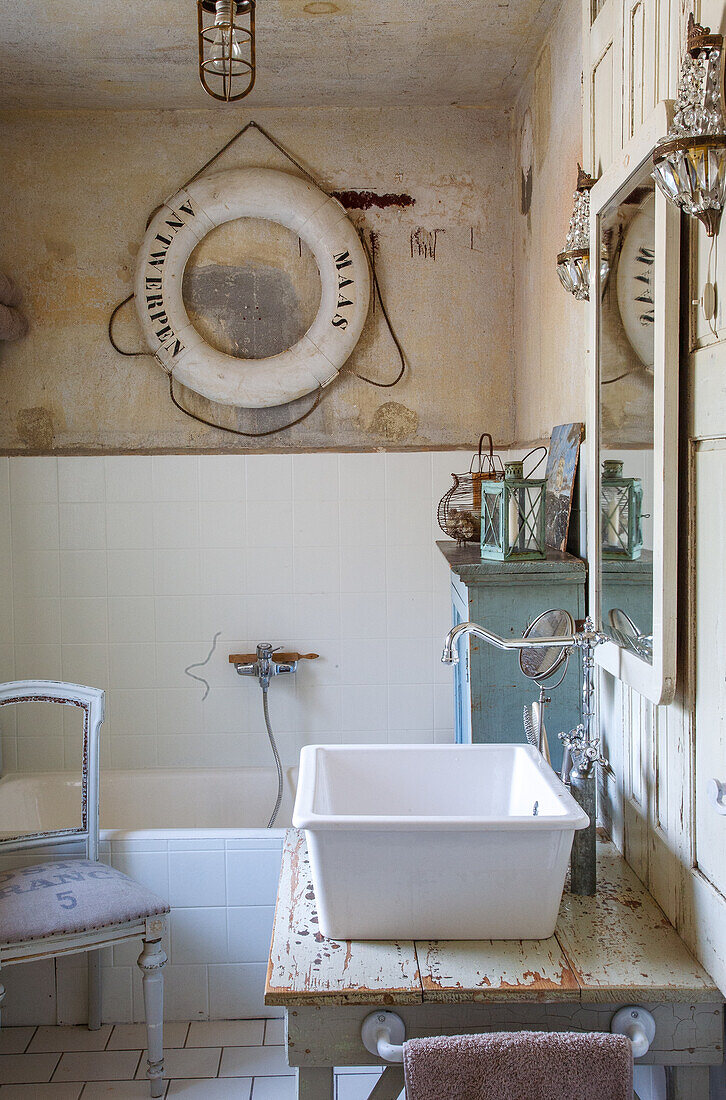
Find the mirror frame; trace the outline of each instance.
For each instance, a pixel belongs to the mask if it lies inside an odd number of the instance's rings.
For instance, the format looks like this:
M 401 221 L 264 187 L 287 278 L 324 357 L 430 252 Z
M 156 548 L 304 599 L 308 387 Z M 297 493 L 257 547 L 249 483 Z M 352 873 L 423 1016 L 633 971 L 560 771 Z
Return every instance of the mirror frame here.
M 596 648 L 596 663 L 613 675 L 656 704 L 663 705 L 673 702 L 676 684 L 676 656 L 678 505 L 678 412 L 680 361 L 680 213 L 655 186 L 655 282 L 653 496 L 653 664 L 610 641 Z M 590 339 L 591 356 L 588 393 L 588 517 L 589 611 L 598 628 L 602 628 L 601 588 L 600 449 L 600 328 L 602 305 L 599 263 L 591 263 L 590 284 Z M 605 208 L 625 198 L 648 169 L 656 143 L 667 134 L 672 116 L 672 101 L 662 101 L 590 191 L 590 256 L 600 256 L 601 225 Z

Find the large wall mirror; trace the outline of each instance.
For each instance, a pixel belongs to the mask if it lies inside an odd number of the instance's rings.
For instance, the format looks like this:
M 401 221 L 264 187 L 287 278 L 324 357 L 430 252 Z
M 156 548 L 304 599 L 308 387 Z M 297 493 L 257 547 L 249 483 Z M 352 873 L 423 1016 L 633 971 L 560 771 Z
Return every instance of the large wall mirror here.
M 611 641 L 597 649 L 598 663 L 658 705 L 671 702 L 675 691 L 676 656 L 677 537 L 680 215 L 655 186 L 652 175 L 652 150 L 669 127 L 669 107 L 663 102 L 591 191 L 591 256 L 601 260 L 591 264 L 591 368 L 588 527 L 591 614 Z

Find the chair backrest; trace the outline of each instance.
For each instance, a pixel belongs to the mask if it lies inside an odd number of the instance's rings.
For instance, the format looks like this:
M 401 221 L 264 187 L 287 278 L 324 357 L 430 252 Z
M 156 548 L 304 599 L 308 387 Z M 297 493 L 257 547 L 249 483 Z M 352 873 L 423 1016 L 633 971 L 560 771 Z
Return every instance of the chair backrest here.
M 0 706 L 25 702 L 43 702 L 78 707 L 83 710 L 83 735 L 81 789 L 81 826 L 0 838 L 0 853 L 28 848 L 64 843 L 77 840 L 85 842 L 87 859 L 98 860 L 99 820 L 99 746 L 100 728 L 103 722 L 105 693 L 101 689 L 68 683 L 42 680 L 24 680 L 0 684 Z

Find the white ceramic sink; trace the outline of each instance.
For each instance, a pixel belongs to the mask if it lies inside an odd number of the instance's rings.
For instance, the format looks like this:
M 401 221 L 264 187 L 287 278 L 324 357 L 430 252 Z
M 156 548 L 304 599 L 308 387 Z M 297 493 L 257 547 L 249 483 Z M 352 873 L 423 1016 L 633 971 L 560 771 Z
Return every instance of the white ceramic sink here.
M 293 824 L 306 832 L 321 931 L 328 937 L 339 939 L 505 939 L 544 938 L 553 934 L 575 829 L 585 828 L 589 820 L 556 775 L 532 746 L 515 744 L 459 746 L 424 745 L 350 746 L 308 746 L 302 749 Z

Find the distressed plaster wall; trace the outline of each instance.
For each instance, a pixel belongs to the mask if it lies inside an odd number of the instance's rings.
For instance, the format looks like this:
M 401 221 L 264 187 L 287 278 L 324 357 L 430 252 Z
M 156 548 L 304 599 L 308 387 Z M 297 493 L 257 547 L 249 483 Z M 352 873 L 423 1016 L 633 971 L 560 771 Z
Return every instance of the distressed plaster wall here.
M 520 442 L 548 439 L 553 424 L 586 420 L 587 306 L 563 291 L 556 272 L 556 256 L 564 245 L 570 218 L 578 163 L 582 158 L 582 87 L 581 11 L 579 0 L 564 0 L 541 48 L 535 67 L 524 85 L 513 114 L 513 138 L 515 162 L 514 233 L 515 277 L 514 308 L 514 361 L 516 365 L 516 436 Z
M 330 109 L 257 110 L 254 115 L 331 189 L 407 193 L 415 200 L 408 207 L 351 211 L 352 219 L 374 236 L 376 266 L 392 318 L 409 355 L 410 373 L 394 390 L 377 389 L 347 374 L 334 383 L 319 409 L 301 426 L 261 441 L 246 441 L 191 421 L 170 405 L 165 376 L 151 358 L 122 358 L 109 346 L 106 330 L 110 309 L 130 291 L 136 253 L 149 213 L 202 165 L 250 116 L 221 111 L 60 112 L 8 111 L 0 115 L 4 147 L 4 236 L 0 263 L 23 287 L 32 328 L 27 339 L 0 347 L 0 450 L 13 453 L 349 448 L 431 448 L 469 446 L 485 428 L 503 445 L 514 439 L 511 120 L 505 109 Z M 351 369 L 381 380 L 393 378 L 398 368 L 394 350 L 377 306 L 349 363 Z M 251 164 L 285 168 L 286 161 L 255 133 L 225 155 L 217 167 Z M 140 333 L 131 309 L 118 325 L 117 337 L 129 349 L 141 346 Z M 284 418 L 246 412 L 231 423 L 259 431 Z

